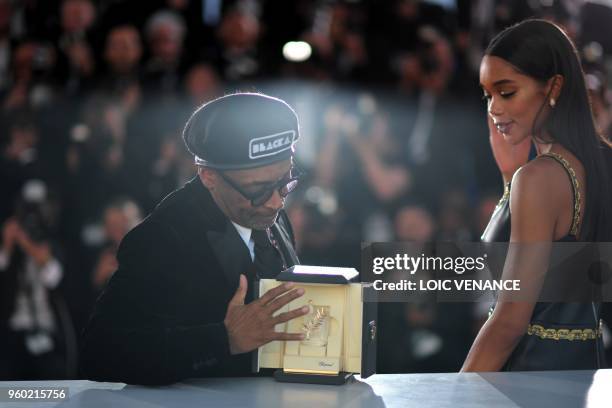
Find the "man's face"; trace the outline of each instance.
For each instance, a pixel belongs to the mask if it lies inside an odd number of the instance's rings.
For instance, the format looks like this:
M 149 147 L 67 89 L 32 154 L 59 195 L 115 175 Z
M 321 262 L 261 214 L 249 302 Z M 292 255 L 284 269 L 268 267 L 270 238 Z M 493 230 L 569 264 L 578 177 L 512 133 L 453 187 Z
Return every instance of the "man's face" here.
M 281 180 L 290 178 L 291 160 L 289 159 L 277 163 L 253 169 L 224 171 L 222 177 L 217 170 L 203 169 L 199 172 L 200 179 L 209 190 L 216 203 L 225 215 L 234 222 L 245 227 L 260 230 L 270 227 L 275 221 L 279 212 L 283 208 L 284 200 L 276 189 L 267 201 L 259 206 L 253 206 L 250 200 L 246 198 L 226 181 L 224 177 L 228 179 L 246 193 L 254 195 L 264 191 L 277 183 Z
M 135 68 L 141 57 L 142 51 L 139 34 L 135 27 L 129 26 L 121 26 L 112 30 L 107 37 L 105 51 L 105 58 L 112 70 L 118 73 L 128 72 Z
M 96 14 L 96 10 L 93 4 L 90 0 L 70 0 L 64 2 L 61 7 L 61 23 L 64 30 L 69 33 L 76 33 L 87 30 L 94 22 Z
M 182 51 L 183 41 L 182 35 L 177 30 L 174 26 L 166 24 L 165 25 L 161 25 L 154 30 L 149 39 L 151 49 L 153 54 L 164 62 L 167 63 L 175 63 L 180 57 Z

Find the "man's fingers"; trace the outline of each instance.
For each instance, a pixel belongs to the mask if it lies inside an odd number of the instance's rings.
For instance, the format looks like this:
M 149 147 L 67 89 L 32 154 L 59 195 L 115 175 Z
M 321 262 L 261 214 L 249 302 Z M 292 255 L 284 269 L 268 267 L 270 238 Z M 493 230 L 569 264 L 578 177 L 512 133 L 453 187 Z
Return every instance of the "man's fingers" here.
M 287 312 L 282 313 L 272 319 L 274 325 L 280 324 L 301 316 L 305 315 L 309 312 L 309 308 L 307 306 L 303 306 L 303 307 Z
M 280 285 L 270 290 L 263 295 L 258 301 L 265 305 L 283 293 L 291 289 L 295 285 L 291 282 L 287 282 Z
M 304 293 L 304 289 L 298 288 L 278 297 L 270 302 L 266 307 L 272 312 L 276 311 L 290 302 L 295 299 L 302 296 Z
M 247 291 L 247 285 L 248 287 L 246 276 L 242 274 L 241 273 L 239 282 L 239 286 L 236 291 L 229 303 L 230 307 L 232 305 L 244 305 L 244 303 Z

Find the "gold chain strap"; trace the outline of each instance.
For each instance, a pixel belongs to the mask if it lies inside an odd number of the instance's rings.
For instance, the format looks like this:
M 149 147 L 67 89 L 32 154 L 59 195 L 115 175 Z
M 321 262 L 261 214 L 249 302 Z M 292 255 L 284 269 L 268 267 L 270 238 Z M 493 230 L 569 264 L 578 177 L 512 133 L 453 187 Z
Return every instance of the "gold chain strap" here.
M 496 209 L 500 207 L 504 204 L 504 202 L 508 200 L 510 195 L 510 187 L 511 183 L 509 182 L 504 184 L 504 191 L 502 196 L 496 206 Z
M 580 191 L 579 189 L 580 185 L 574 170 L 566 159 L 559 154 L 554 152 L 543 153 L 542 157 L 543 156 L 548 156 L 558 161 L 566 170 L 569 173 L 572 184 L 574 195 L 574 208 L 572 224 L 570 231 L 570 234 L 576 236 L 578 232 L 578 229 L 580 221 L 581 197 Z
M 534 324 L 529 324 L 527 330 L 527 335 L 534 335 L 542 339 L 563 340 L 567 340 L 571 341 L 578 340 L 594 340 L 602 336 L 602 322 L 600 319 L 599 323 L 599 327 L 595 329 L 547 329 L 540 325 Z

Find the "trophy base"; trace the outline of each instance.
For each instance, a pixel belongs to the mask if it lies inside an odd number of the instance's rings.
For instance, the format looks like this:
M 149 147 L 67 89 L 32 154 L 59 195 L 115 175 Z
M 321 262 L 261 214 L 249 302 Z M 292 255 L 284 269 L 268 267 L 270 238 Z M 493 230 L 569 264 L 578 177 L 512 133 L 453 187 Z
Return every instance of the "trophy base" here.
M 274 377 L 277 382 L 298 383 L 316 384 L 327 385 L 341 385 L 346 384 L 349 380 L 353 378 L 353 373 L 341 372 L 337 375 L 324 375 L 301 373 L 285 373 L 282 369 L 274 370 Z

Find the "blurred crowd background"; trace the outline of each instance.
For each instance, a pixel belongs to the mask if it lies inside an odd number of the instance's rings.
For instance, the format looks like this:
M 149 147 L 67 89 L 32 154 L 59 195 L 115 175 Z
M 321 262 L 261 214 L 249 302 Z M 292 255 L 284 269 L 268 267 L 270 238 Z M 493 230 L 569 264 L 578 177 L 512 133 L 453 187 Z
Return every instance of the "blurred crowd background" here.
M 555 0 L 355 0 L 351 1 L 213 0 L 0 0 L 0 224 L 3 228 L 0 255 L 0 379 L 78 378 L 78 338 L 98 294 L 116 268 L 116 250 L 124 234 L 150 212 L 157 202 L 196 174 L 192 159 L 183 146 L 180 131 L 196 106 L 231 91 L 259 91 L 283 98 L 296 108 L 303 128 L 296 161 L 307 175 L 287 204 L 303 264 L 360 267 L 360 244 L 364 241 L 423 240 L 477 240 L 502 193 L 502 181 L 490 152 L 484 104 L 478 82 L 478 66 L 486 43 L 504 27 L 529 17 L 545 18 L 560 24 L 575 41 L 583 61 L 599 131 L 610 135 L 612 94 L 607 81 L 612 73 L 612 5 L 611 1 Z M 380 304 L 378 372 L 457 371 L 486 313 L 487 304 Z

